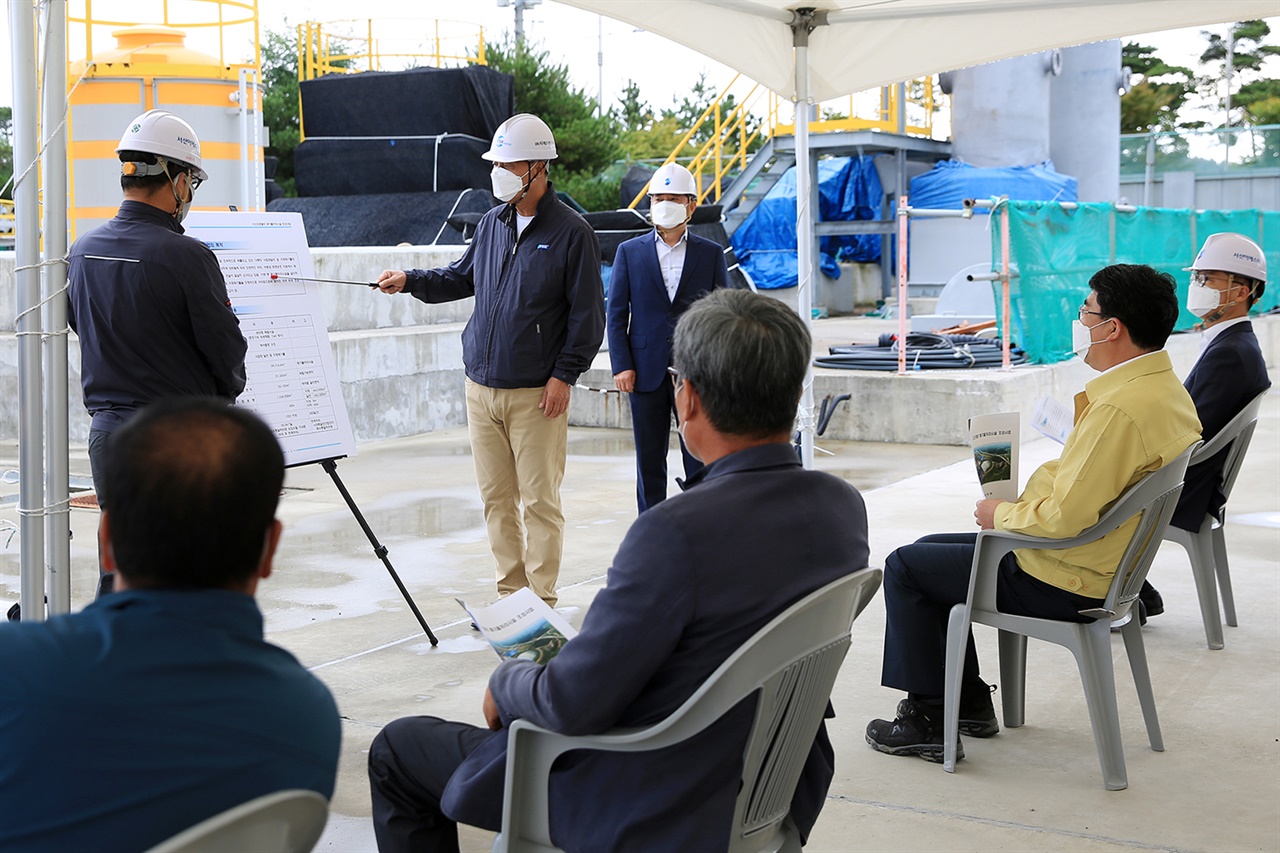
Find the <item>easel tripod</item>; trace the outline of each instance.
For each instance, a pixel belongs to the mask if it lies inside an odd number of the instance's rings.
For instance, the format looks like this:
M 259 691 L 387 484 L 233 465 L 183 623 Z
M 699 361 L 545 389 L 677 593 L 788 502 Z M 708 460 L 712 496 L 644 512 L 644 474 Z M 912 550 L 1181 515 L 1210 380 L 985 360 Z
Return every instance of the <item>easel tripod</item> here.
M 336 458 L 317 460 L 321 466 L 329 475 L 371 544 L 375 554 L 383 563 L 416 618 L 425 632 L 432 646 L 438 645 L 438 641 L 389 560 L 387 548 L 379 542 L 357 505 L 337 473 Z

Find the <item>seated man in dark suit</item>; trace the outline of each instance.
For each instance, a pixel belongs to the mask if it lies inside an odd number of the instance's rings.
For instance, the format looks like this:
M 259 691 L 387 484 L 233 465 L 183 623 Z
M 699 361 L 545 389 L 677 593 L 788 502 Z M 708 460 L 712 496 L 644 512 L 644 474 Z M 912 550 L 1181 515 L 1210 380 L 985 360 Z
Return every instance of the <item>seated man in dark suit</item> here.
M 269 576 L 282 525 L 274 517 L 283 478 L 283 455 L 270 429 L 258 417 L 211 398 L 177 398 L 152 404 L 112 434 L 102 483 L 108 500 L 98 539 L 105 568 L 116 573 L 116 594 L 103 597 L 79 613 L 0 627 L 0 850 L 142 850 L 226 809 L 273 791 L 298 787 L 332 796 L 341 738 L 336 706 L 327 688 L 287 652 L 263 640 L 263 618 L 253 598 L 258 581 Z
M 1073 324 L 1073 347 L 1099 373 L 1075 398 L 1075 422 L 1059 457 L 1037 468 L 1017 501 L 980 500 L 974 514 L 978 526 L 1044 538 L 1070 539 L 1094 524 L 1131 485 L 1168 464 L 1199 439 L 1200 428 L 1191 400 L 1173 373 L 1170 357 L 1162 350 L 1179 313 L 1173 278 L 1143 265 L 1119 264 L 1104 268 L 1089 280 L 1090 291 Z M 915 755 L 937 763 L 943 761 L 943 703 L 946 635 L 951 607 L 967 601 L 976 534 L 929 535 L 888 555 L 883 581 L 887 614 L 882 684 L 907 692 L 893 720 L 871 720 L 865 738 L 875 750 L 895 755 Z M 1084 623 L 1079 611 L 1098 606 L 1108 593 L 1114 574 L 1138 522 L 1134 518 L 1095 542 L 1060 551 L 1020 549 L 1006 556 L 1000 566 L 996 601 L 1003 612 Z M 972 634 L 964 661 L 959 731 L 974 737 L 990 737 L 999 731 L 988 685 L 981 680 Z
M 1263 296 L 1267 274 L 1265 256 L 1258 245 L 1243 235 L 1227 232 L 1209 235 L 1190 269 L 1192 276 L 1186 308 L 1202 320 L 1201 352 L 1184 383 L 1196 407 L 1207 443 L 1258 394 L 1270 387 L 1265 361 L 1248 317 L 1250 308 Z M 1208 514 L 1220 520 L 1225 498 L 1220 487 L 1222 471 L 1229 447 L 1214 456 L 1187 469 L 1183 491 L 1169 524 L 1191 532 L 1199 531 Z M 1143 618 L 1164 613 L 1163 596 L 1147 581 L 1140 592 Z
M 500 828 L 508 723 L 520 717 L 560 733 L 576 735 L 656 723 L 681 706 L 722 662 L 771 619 L 804 595 L 866 565 L 868 552 L 865 506 L 857 491 L 836 477 L 803 469 L 789 440 L 810 354 L 810 335 L 801 320 L 780 302 L 745 291 L 719 289 L 695 303 L 679 320 L 674 343 L 675 398 L 686 445 L 704 464 L 682 492 L 640 515 L 628 532 L 576 638 L 546 665 L 507 660 L 491 675 L 483 709 L 488 728 L 424 717 L 401 718 L 382 729 L 368 755 L 375 827 L 380 851 L 457 850 L 456 820 L 494 830 Z M 551 778 L 550 838 L 566 851 L 723 849 L 728 837 L 752 710 L 741 703 L 704 732 L 669 749 L 639 753 L 577 752 L 556 766 Z M 805 838 L 814 824 L 834 772 L 833 754 L 824 726 L 815 740 L 791 806 L 791 818 Z
M 654 232 L 619 244 L 612 269 L 607 306 L 609 351 L 615 384 L 619 391 L 628 392 L 637 460 L 637 500 L 640 513 L 666 498 L 668 480 L 667 457 L 675 402 L 667 371 L 671 363 L 672 338 L 678 318 L 693 302 L 713 289 L 726 287 L 728 271 L 722 246 L 688 232 L 688 221 L 697 206 L 697 192 L 692 174 L 680 164 L 669 163 L 656 170 L 648 186 Z M 701 466 L 681 441 L 685 478 L 691 477 Z

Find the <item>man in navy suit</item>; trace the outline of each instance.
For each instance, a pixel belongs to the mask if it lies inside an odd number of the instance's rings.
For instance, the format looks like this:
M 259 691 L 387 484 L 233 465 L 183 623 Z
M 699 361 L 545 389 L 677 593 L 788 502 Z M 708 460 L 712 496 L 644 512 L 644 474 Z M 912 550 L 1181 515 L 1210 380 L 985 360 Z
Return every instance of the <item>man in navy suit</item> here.
M 612 270 L 607 307 L 607 331 L 612 369 L 617 390 L 629 393 L 637 462 L 637 501 L 640 514 L 666 498 L 667 462 L 671 420 L 675 407 L 672 385 L 667 379 L 676 322 L 692 303 L 713 289 L 726 286 L 728 271 L 721 245 L 689 233 L 687 223 L 697 205 L 697 192 L 692 175 L 685 167 L 672 162 L 656 170 L 648 186 L 655 232 L 623 242 L 618 248 Z M 686 479 L 702 466 L 680 440 Z
M 1192 278 L 1188 293 L 1186 309 L 1203 319 L 1200 355 L 1184 383 L 1196 407 L 1203 429 L 1203 441 L 1209 441 L 1260 392 L 1270 387 L 1265 361 L 1248 317 L 1251 306 L 1263 296 L 1267 274 L 1265 257 L 1259 245 L 1243 235 L 1226 232 L 1209 235 L 1190 269 Z M 1187 469 L 1183 491 L 1169 524 L 1191 532 L 1199 531 L 1207 516 L 1219 517 L 1226 498 L 1222 492 L 1221 473 L 1229 447 L 1213 457 Z M 1140 596 L 1146 616 L 1160 615 L 1164 609 L 1161 595 L 1150 583 L 1145 583 Z
M 689 450 L 705 463 L 682 492 L 637 518 L 615 556 L 606 581 L 585 616 L 580 633 L 548 664 L 505 660 L 490 677 L 482 709 L 488 728 L 424 717 L 401 718 L 385 727 L 370 746 L 369 763 L 374 825 L 380 851 L 457 850 L 456 821 L 497 830 L 501 822 L 508 724 L 519 717 L 563 734 L 582 735 L 657 723 L 683 704 L 728 657 L 772 618 L 807 594 L 864 566 L 869 556 L 864 500 L 840 478 L 802 468 L 789 440 L 810 354 L 810 335 L 797 315 L 780 302 L 742 290 L 719 290 L 696 303 L 680 320 L 674 338 L 675 401 Z M 550 779 L 550 835 L 556 845 L 568 851 L 642 850 L 693 851 L 723 849 L 728 837 L 753 710 L 748 699 L 697 735 L 671 748 L 637 753 L 572 752 L 555 766 Z M 814 738 L 789 815 L 803 837 L 807 837 L 823 804 L 834 770 L 833 752 L 824 726 Z

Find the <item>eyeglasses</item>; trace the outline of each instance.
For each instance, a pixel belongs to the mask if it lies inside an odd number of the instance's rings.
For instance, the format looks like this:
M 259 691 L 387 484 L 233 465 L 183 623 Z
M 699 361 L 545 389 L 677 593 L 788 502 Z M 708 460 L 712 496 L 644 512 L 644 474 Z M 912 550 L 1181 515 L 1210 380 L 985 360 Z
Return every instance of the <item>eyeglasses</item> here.
M 1085 315 L 1093 315 L 1106 318 L 1106 317 L 1110 317 L 1103 312 L 1088 310 L 1086 306 L 1082 304 L 1078 311 L 1078 319 L 1083 323 Z
M 1193 271 L 1190 277 L 1190 284 L 1197 286 L 1213 286 L 1217 279 L 1210 277 L 1210 275 L 1200 271 Z M 1230 273 L 1226 274 L 1226 285 L 1228 289 L 1238 284 Z
M 193 194 L 203 182 L 202 179 L 192 172 L 186 172 L 191 189 Z
M 670 376 L 673 387 L 678 389 L 681 379 L 681 373 L 673 366 L 667 367 L 667 372 Z

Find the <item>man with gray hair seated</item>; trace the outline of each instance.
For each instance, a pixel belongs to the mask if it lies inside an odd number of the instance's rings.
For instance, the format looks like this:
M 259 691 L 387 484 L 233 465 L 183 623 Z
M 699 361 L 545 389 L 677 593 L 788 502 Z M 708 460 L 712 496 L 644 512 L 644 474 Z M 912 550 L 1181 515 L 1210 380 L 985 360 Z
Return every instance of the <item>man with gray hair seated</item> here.
M 775 616 L 806 594 L 867 565 L 866 507 L 854 487 L 830 475 L 803 469 L 789 440 L 811 351 L 810 335 L 798 316 L 779 302 L 746 291 L 716 290 L 690 307 L 676 327 L 671 371 L 680 426 L 688 450 L 706 465 L 686 482 L 685 491 L 643 512 L 628 532 L 577 636 L 548 664 L 505 660 L 490 678 L 482 709 L 487 728 L 429 717 L 402 718 L 386 726 L 371 745 L 369 763 L 375 827 L 380 851 L 457 850 L 456 821 L 495 830 L 500 827 L 508 725 L 518 717 L 563 734 L 582 735 L 656 723 L 670 715 L 739 647 Z M 743 702 L 699 735 L 668 749 L 639 753 L 574 752 L 553 769 L 550 786 L 551 839 L 564 850 L 709 850 L 725 846 L 754 708 Z M 804 838 L 814 825 L 834 772 L 833 752 L 824 727 L 818 731 L 792 804 L 791 817 Z

